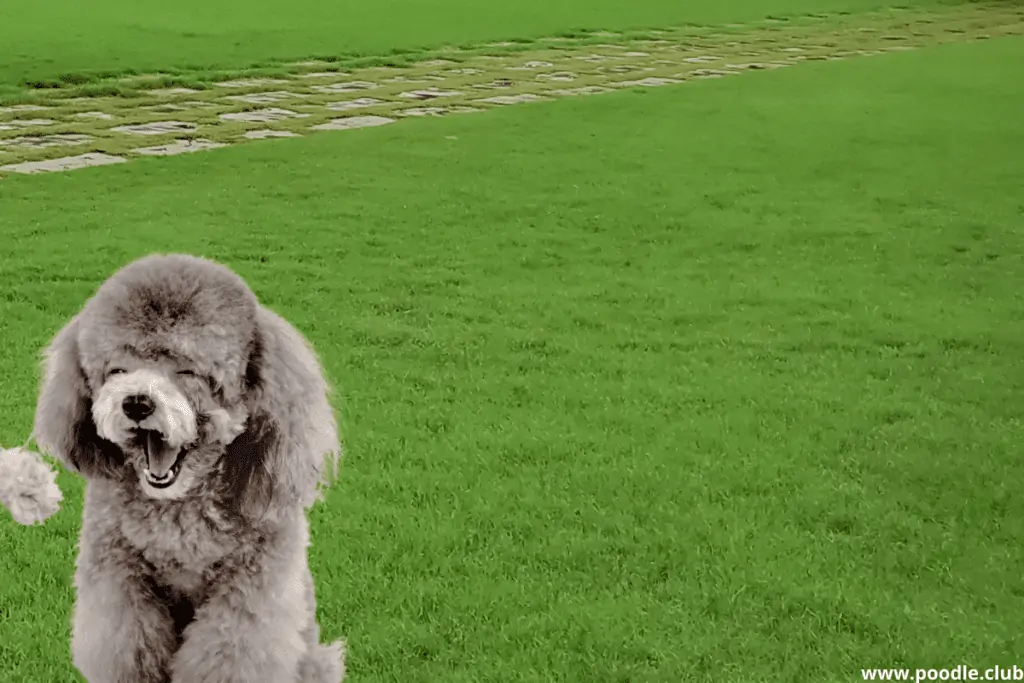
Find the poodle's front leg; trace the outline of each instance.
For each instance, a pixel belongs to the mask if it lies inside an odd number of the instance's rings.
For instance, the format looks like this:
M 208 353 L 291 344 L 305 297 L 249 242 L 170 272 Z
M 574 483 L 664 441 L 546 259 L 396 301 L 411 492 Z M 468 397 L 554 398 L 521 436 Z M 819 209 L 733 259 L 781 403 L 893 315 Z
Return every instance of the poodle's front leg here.
M 302 634 L 308 623 L 303 577 L 308 572 L 304 556 L 300 555 L 285 564 L 256 562 L 218 582 L 214 591 L 196 612 L 195 619 L 184 632 L 184 640 L 171 665 L 172 683 L 297 683 L 299 665 L 308 647 Z
M 74 664 L 88 683 L 166 683 L 169 679 L 169 666 L 177 641 L 172 619 L 166 607 L 160 602 L 137 565 L 139 559 L 116 543 L 100 552 L 93 553 L 91 548 L 83 548 L 80 554 L 75 580 L 77 596 L 72 623 L 72 654 Z

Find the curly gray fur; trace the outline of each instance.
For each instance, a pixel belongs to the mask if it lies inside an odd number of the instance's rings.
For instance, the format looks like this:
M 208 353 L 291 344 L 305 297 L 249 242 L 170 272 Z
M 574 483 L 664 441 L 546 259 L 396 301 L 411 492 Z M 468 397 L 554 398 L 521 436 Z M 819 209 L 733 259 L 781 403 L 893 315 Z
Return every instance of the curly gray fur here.
M 306 512 L 335 473 L 340 447 L 327 384 L 313 349 L 289 323 L 260 304 L 241 278 L 220 264 L 187 255 L 152 255 L 130 264 L 109 278 L 47 347 L 33 433 L 40 447 L 87 480 L 76 575 L 72 646 L 74 664 L 89 683 L 340 683 L 344 674 L 344 643 L 319 644 L 313 584 L 307 559 L 309 536 Z M 153 412 L 143 419 L 129 410 L 125 401 L 147 401 Z

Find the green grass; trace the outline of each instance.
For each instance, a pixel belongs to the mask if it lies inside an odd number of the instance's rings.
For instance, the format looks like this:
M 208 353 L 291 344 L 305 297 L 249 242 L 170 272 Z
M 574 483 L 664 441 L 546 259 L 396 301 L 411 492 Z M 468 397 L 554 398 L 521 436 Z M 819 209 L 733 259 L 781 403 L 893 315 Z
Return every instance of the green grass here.
M 282 60 L 351 55 L 385 55 L 392 51 L 509 39 L 525 39 L 582 29 L 630 29 L 684 23 L 723 23 L 818 12 L 861 11 L 895 5 L 926 7 L 942 0 L 775 0 L 769 5 L 753 0 L 534 0 L 500 3 L 471 0 L 403 0 L 345 1 L 300 0 L 284 4 L 270 0 L 178 0 L 162 3 L 142 3 L 119 0 L 79 3 L 66 0 L 0 3 L 0 86 L 57 80 L 77 83 L 103 73 L 144 72 L 159 69 L 240 68 Z
M 313 560 L 325 637 L 348 636 L 352 682 L 651 682 L 854 681 L 863 666 L 1011 665 L 1024 649 L 1024 467 L 1019 455 L 1024 342 L 1023 130 L 1024 90 L 1011 65 L 1024 61 L 1024 39 L 1002 39 L 698 83 L 456 117 L 56 175 L 4 179 L 0 193 L 4 250 L 0 258 L 0 443 L 21 443 L 32 421 L 37 351 L 115 267 L 150 250 L 187 250 L 224 260 L 247 278 L 261 298 L 309 334 L 339 390 L 347 453 L 340 481 L 314 516 Z M 14 683 L 71 681 L 67 627 L 82 484 L 65 474 L 66 509 L 40 529 L 0 525 L 0 679 Z

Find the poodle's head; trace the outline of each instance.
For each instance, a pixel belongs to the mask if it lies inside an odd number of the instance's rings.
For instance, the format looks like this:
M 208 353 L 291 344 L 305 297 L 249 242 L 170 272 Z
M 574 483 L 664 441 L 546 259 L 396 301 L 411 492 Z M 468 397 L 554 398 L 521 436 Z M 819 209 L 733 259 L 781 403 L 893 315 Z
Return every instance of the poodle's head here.
M 149 256 L 126 266 L 104 283 L 83 309 L 55 338 L 46 352 L 46 367 L 36 415 L 35 436 L 40 445 L 87 478 L 108 477 L 136 483 L 143 496 L 168 499 L 185 498 L 201 488 L 217 491 L 244 511 L 263 514 L 274 506 L 309 505 L 339 449 L 333 413 L 327 399 L 328 388 L 313 352 L 294 328 L 261 305 L 243 281 L 226 267 L 201 258 L 181 255 Z

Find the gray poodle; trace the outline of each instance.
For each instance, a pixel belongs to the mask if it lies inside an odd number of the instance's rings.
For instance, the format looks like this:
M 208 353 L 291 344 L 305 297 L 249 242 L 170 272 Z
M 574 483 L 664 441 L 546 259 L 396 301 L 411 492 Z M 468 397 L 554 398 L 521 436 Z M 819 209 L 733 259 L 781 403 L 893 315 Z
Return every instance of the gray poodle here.
M 320 645 L 313 584 L 307 560 L 309 532 L 305 513 L 335 470 L 340 449 L 328 388 L 316 356 L 303 337 L 283 319 L 262 306 L 242 280 L 223 265 L 185 255 L 153 255 L 129 264 L 106 282 L 49 345 L 33 431 L 39 445 L 87 480 L 75 584 L 72 648 L 74 664 L 89 683 L 339 683 L 344 676 L 344 644 Z

